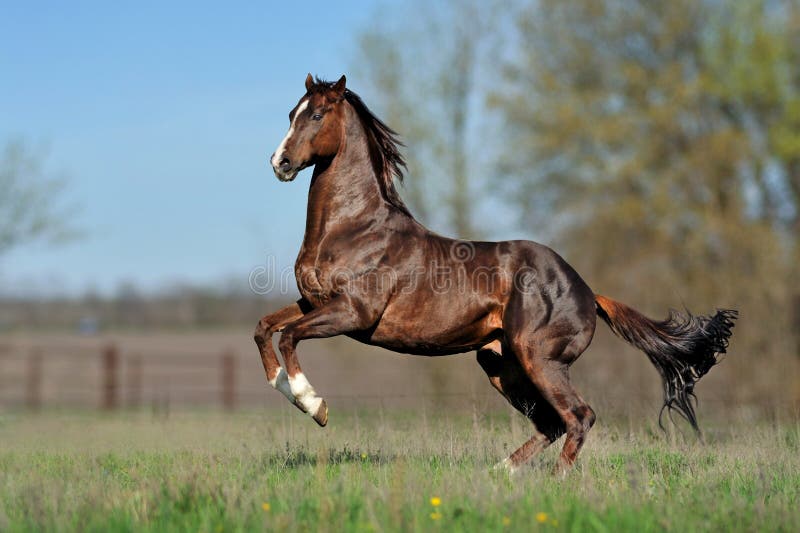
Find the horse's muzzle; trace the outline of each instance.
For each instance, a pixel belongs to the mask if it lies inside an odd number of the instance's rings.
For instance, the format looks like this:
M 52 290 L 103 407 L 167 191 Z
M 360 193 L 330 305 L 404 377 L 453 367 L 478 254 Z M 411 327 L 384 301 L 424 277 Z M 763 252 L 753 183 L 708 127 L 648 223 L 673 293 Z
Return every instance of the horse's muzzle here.
M 293 180 L 299 172 L 300 168 L 293 168 L 290 161 L 284 157 L 277 163 L 275 159 L 275 154 L 273 154 L 270 159 L 270 164 L 276 177 L 283 182 L 288 182 Z

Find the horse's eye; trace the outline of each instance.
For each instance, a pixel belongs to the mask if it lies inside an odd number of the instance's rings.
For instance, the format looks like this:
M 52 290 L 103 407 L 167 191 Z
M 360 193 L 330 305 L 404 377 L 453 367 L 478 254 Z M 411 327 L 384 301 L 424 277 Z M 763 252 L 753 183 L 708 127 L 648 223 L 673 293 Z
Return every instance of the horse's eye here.
M 320 114 L 315 114 L 313 115 L 312 116 L 312 120 L 319 121 L 322 119 L 322 115 Z

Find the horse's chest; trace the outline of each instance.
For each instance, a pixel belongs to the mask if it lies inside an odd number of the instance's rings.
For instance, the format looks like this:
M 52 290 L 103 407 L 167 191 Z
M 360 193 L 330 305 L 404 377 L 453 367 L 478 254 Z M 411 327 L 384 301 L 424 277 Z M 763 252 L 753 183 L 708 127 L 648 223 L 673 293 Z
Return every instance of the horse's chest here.
M 346 264 L 343 252 L 319 247 L 310 247 L 303 245 L 295 265 L 295 275 L 299 290 L 302 296 L 314 305 L 318 306 L 328 302 L 335 295 L 347 289 L 347 285 L 352 277 L 353 266 Z

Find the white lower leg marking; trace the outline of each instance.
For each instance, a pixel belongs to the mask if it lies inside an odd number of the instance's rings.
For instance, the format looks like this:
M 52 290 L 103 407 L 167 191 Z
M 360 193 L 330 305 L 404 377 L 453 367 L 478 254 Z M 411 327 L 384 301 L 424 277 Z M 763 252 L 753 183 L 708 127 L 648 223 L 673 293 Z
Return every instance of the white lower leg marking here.
M 288 380 L 288 375 L 281 366 L 279 367 L 276 375 L 273 379 L 269 381 L 270 385 L 271 385 L 279 391 L 292 402 L 295 402 L 296 398 L 292 393 L 289 381 Z
M 306 412 L 313 416 L 317 413 L 322 403 L 322 398 L 318 397 L 315 391 L 302 372 L 289 377 L 289 381 L 291 392 Z
M 286 144 L 293 134 L 294 132 L 294 127 L 298 116 L 304 111 L 307 106 L 309 101 L 305 99 L 298 107 L 296 111 L 287 134 L 284 138 L 275 152 L 271 164 L 275 167 L 279 167 L 280 162 L 283 157 L 283 153 L 285 149 Z

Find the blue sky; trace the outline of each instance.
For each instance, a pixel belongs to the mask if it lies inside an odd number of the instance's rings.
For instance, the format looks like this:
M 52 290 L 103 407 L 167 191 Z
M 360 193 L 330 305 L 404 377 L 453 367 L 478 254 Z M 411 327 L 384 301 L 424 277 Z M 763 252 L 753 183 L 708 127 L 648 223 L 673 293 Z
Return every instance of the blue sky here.
M 288 128 L 287 113 L 302 94 L 306 72 L 333 79 L 351 69 L 355 54 L 355 37 L 380 10 L 376 2 L 339 1 L 335 3 L 308 1 L 296 4 L 289 2 L 203 5 L 197 2 L 115 3 L 21 2 L 0 7 L 0 143 L 21 138 L 35 146 L 47 146 L 46 169 L 68 177 L 68 200 L 80 205 L 75 221 L 87 236 L 70 244 L 57 246 L 39 244 L 18 249 L 0 259 L 0 291 L 48 294 L 79 294 L 88 289 L 111 292 L 124 280 L 151 290 L 178 282 L 213 283 L 226 278 L 242 277 L 273 255 L 279 268 L 292 264 L 303 236 L 308 169 L 292 184 L 278 183 L 268 166 L 268 158 Z M 348 84 L 358 91 L 357 79 Z

